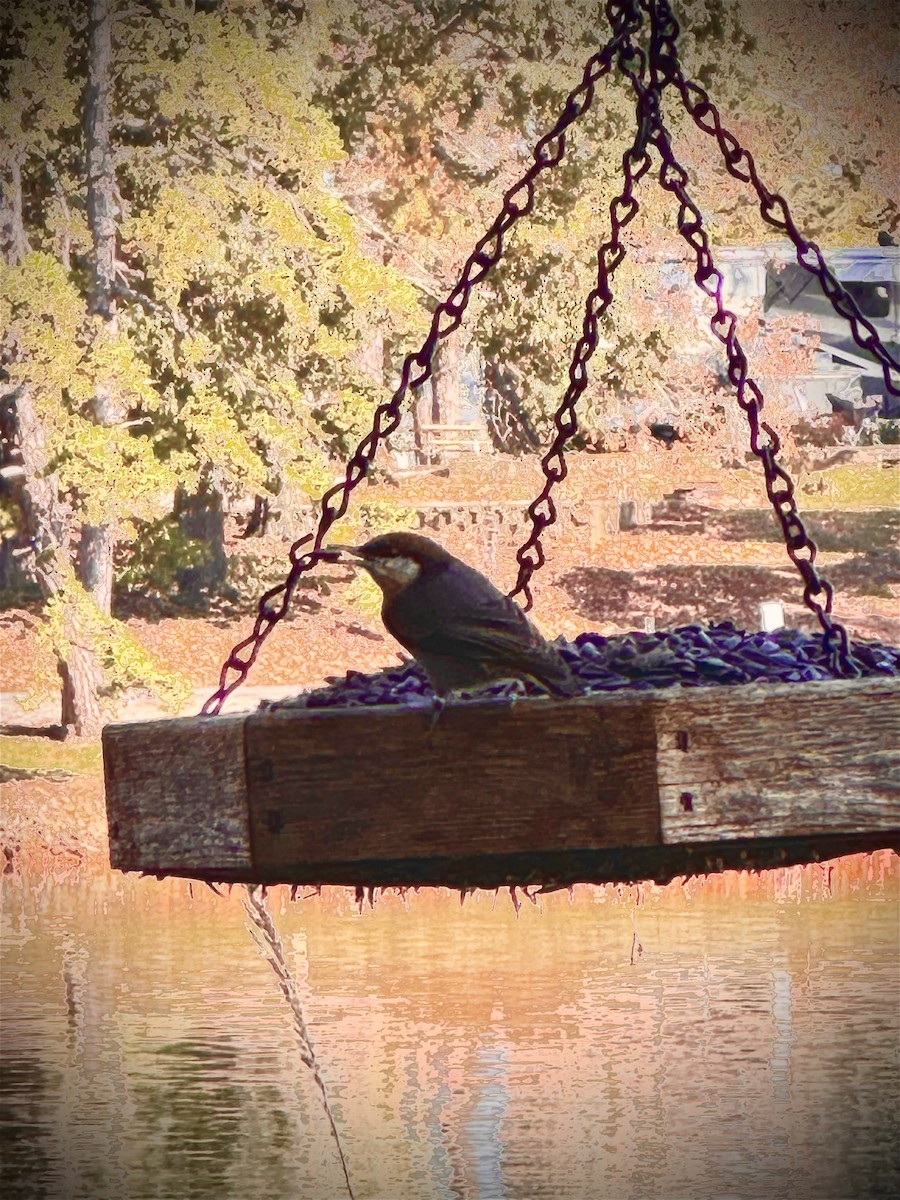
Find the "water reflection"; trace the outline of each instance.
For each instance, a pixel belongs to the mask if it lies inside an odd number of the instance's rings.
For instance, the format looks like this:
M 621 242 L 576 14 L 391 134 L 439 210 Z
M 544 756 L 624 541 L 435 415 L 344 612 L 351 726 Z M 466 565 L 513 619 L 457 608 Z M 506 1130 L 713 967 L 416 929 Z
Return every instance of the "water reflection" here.
M 644 889 L 580 888 L 515 912 L 507 896 L 390 895 L 360 913 L 343 890 L 292 905 L 280 888 L 268 898 L 298 981 L 359 1200 L 666 1200 L 741 1197 L 835 1200 L 896 1195 L 900 859 L 886 853 L 818 867 Z M 204 1198 L 330 1200 L 347 1194 L 312 1079 L 299 1062 L 288 1010 L 247 930 L 239 892 L 221 899 L 204 889 L 108 874 L 73 882 L 46 878 L 4 880 L 2 988 L 3 1058 L 0 1124 L 4 1199 Z M 631 961 L 634 932 L 644 952 Z

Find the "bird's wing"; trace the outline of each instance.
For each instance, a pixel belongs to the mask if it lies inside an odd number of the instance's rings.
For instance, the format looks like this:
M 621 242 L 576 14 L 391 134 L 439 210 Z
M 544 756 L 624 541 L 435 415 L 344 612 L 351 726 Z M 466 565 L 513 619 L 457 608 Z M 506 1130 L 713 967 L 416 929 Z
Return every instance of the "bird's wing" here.
M 401 629 L 418 643 L 437 653 L 445 653 L 436 647 L 445 639 L 449 644 L 448 654 L 456 644 L 474 648 L 483 642 L 520 645 L 532 636 L 540 636 L 516 604 L 473 570 L 471 586 L 466 586 L 466 575 L 472 570 L 465 564 L 456 562 L 454 579 L 449 587 L 443 574 L 417 586 L 411 603 L 409 593 L 401 593 L 383 612 L 385 624 L 395 637 Z
M 450 607 L 453 603 L 441 587 L 434 587 L 427 596 L 420 594 L 414 610 L 402 610 L 402 623 L 395 627 L 389 613 L 385 613 L 385 623 L 390 633 L 414 652 L 449 660 L 475 660 L 500 670 L 508 667 L 513 677 L 532 675 L 540 681 L 562 682 L 570 676 L 569 668 L 555 648 L 546 641 L 515 603 L 498 591 L 482 606 L 468 607 L 462 612 Z M 403 607 L 401 598 L 396 608 Z M 399 636 L 401 629 L 408 637 Z
M 450 654 L 457 652 L 466 652 L 494 660 L 519 658 L 532 647 L 539 648 L 545 644 L 535 628 L 515 609 L 513 614 L 473 615 L 468 619 L 459 620 L 451 627 L 436 628 L 423 642 L 433 653 Z
M 458 625 L 450 632 L 441 630 L 421 644 L 421 652 L 454 661 L 476 661 L 497 677 L 530 678 L 559 694 L 569 694 L 577 689 L 570 669 L 556 647 L 547 642 L 517 609 L 517 621 L 494 616 L 486 618 L 479 625 L 469 624 Z

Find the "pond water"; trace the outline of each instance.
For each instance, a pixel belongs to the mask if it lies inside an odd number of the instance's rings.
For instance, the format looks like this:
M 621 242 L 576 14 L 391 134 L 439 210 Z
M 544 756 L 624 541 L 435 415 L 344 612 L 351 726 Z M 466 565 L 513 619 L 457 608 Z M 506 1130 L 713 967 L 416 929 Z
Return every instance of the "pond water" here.
M 900 859 L 883 853 L 754 876 L 734 873 L 657 888 L 576 888 L 515 910 L 508 895 L 383 894 L 361 912 L 343 889 L 291 903 L 286 888 L 267 897 L 302 999 L 358 1200 L 737 1200 L 839 1200 L 898 1195 Z M 221 899 L 206 888 L 108 873 L 79 879 L 7 877 L 3 884 L 1 1153 L 3 1200 L 187 1198 L 325 1200 L 347 1196 L 331 1135 L 274 974 L 248 932 L 240 887 Z

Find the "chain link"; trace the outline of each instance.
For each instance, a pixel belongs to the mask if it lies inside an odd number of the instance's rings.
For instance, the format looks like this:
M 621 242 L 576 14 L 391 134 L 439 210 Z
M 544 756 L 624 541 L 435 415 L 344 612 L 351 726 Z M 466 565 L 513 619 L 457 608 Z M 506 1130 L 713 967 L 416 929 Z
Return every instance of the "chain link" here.
M 559 164 L 566 150 L 566 129 L 592 105 L 596 83 L 609 72 L 622 40 L 642 21 L 636 2 L 613 6 L 631 11 L 631 22 L 586 64 L 580 83 L 569 93 L 555 125 L 536 143 L 531 167 L 504 195 L 500 212 L 468 258 L 458 280 L 446 299 L 436 306 L 428 334 L 421 348 L 403 361 L 400 382 L 390 401 L 377 406 L 371 430 L 359 443 L 345 469 L 345 479 L 324 493 L 316 532 L 294 542 L 289 553 L 291 566 L 285 581 L 262 594 L 252 632 L 234 646 L 221 670 L 219 685 L 200 710 L 203 715 L 218 715 L 227 697 L 244 681 L 266 638 L 278 622 L 285 618 L 299 578 L 329 554 L 320 547 L 330 527 L 347 512 L 351 491 L 364 479 L 382 442 L 400 423 L 402 406 L 408 392 L 421 386 L 432 376 L 432 361 L 438 341 L 452 333 L 460 324 L 474 286 L 482 280 L 503 256 L 505 235 L 517 220 L 533 211 L 536 177 Z M 311 550 L 302 549 L 312 540 Z
M 648 128 L 639 118 L 633 146 L 622 156 L 623 189 L 609 204 L 611 238 L 602 244 L 597 256 L 597 282 L 587 296 L 581 335 L 577 341 L 568 372 L 569 384 L 554 418 L 556 433 L 547 452 L 540 461 L 545 483 L 540 495 L 530 504 L 527 511 L 532 523 L 531 534 L 517 551 L 518 575 L 511 597 L 522 593 L 526 612 L 532 607 L 533 599 L 529 583 L 531 577 L 546 561 L 540 537 L 545 528 L 556 521 L 557 510 L 551 494 L 555 484 L 567 478 L 564 444 L 577 432 L 576 405 L 588 385 L 588 364 L 597 347 L 599 334 L 599 318 L 606 312 L 613 300 L 611 285 L 613 274 L 627 254 L 619 236 L 637 214 L 639 207 L 633 188 L 652 166 L 646 148 Z M 641 22 L 640 11 L 636 3 L 610 3 L 606 9 L 614 31 L 611 45 L 620 46 L 620 62 Z

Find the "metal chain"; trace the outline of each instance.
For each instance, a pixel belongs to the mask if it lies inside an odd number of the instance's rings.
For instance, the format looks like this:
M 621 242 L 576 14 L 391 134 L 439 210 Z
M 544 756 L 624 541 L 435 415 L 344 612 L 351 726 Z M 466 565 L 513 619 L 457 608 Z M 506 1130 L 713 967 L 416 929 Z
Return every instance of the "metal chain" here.
M 291 568 L 284 582 L 262 595 L 252 633 L 234 647 L 221 670 L 219 686 L 200 711 L 206 716 L 219 713 L 226 698 L 244 681 L 268 634 L 286 614 L 299 578 L 329 554 L 320 546 L 329 529 L 347 510 L 350 493 L 365 477 L 383 440 L 398 427 L 405 395 L 430 379 L 436 343 L 459 327 L 473 289 L 503 256 L 505 233 L 534 206 L 534 182 L 542 171 L 556 166 L 566 151 L 565 131 L 593 103 L 595 85 L 616 61 L 634 86 L 638 102 L 638 130 L 633 146 L 623 156 L 624 189 L 610 204 L 611 237 L 599 250 L 597 282 L 586 300 L 584 324 L 569 369 L 569 385 L 554 418 L 556 435 L 541 463 L 546 483 L 539 497 L 528 507 L 533 532 L 517 553 L 519 572 L 513 595 L 524 592 L 526 609 L 532 606 L 529 578 L 546 561 L 539 536 L 557 517 L 551 489 L 568 474 L 563 447 L 577 429 L 575 406 L 587 386 L 587 365 L 598 344 L 598 319 L 611 304 L 610 278 L 626 254 L 619 235 L 639 211 L 632 189 L 650 167 L 645 145 L 651 140 L 663 158 L 658 182 L 679 200 L 678 229 L 696 254 L 695 282 L 717 305 L 710 324 L 714 336 L 725 346 L 729 376 L 749 423 L 751 450 L 763 463 L 767 494 L 781 525 L 789 556 L 804 579 L 804 602 L 816 616 L 838 665 L 846 674 L 857 674 L 846 629 L 830 618 L 834 589 L 815 571 L 816 548 L 797 512 L 792 481 L 775 459 L 781 444 L 773 428 L 760 419 L 764 396 L 747 373 L 747 359 L 736 333 L 737 317 L 723 306 L 721 273 L 715 268 L 700 213 L 686 191 L 687 175 L 675 157 L 659 110 L 663 89 L 674 85 L 697 126 L 717 139 L 730 175 L 755 187 L 764 221 L 785 233 L 795 245 L 798 263 L 815 276 L 836 312 L 848 320 L 856 343 L 880 361 L 889 393 L 900 395 L 889 373 L 900 366 L 882 345 L 876 330 L 828 268 L 817 245 L 801 235 L 782 196 L 767 189 L 758 176 L 753 158 L 724 126 L 705 89 L 682 75 L 676 48 L 679 26 L 666 0 L 609 0 L 605 9 L 614 34 L 605 47 L 587 61 L 580 84 L 570 92 L 555 126 L 534 146 L 532 167 L 504 195 L 500 213 L 474 248 L 449 296 L 435 308 L 429 332 L 420 350 L 404 359 L 399 386 L 390 401 L 377 407 L 370 433 L 361 440 L 345 469 L 344 480 L 324 493 L 312 550 L 301 551 L 314 535 L 297 540 L 290 549 Z M 643 83 L 648 57 L 630 41 L 642 24 L 641 7 L 651 18 L 650 85 Z
M 530 504 L 527 511 L 532 523 L 531 533 L 516 553 L 519 569 L 516 584 L 509 597 L 522 593 L 525 600 L 523 607 L 527 612 L 532 606 L 533 600 L 529 582 L 534 572 L 544 564 L 545 558 L 541 538 L 544 529 L 556 521 L 557 511 L 551 493 L 554 485 L 567 477 L 567 466 L 564 453 L 565 444 L 577 431 L 576 405 L 588 385 L 587 366 L 597 347 L 599 333 L 598 322 L 612 302 L 611 280 L 627 252 L 620 239 L 621 232 L 636 216 L 640 206 L 633 193 L 635 186 L 650 168 L 651 162 L 646 150 L 647 130 L 639 119 L 633 146 L 622 156 L 623 189 L 609 204 L 611 238 L 602 244 L 597 256 L 597 282 L 587 296 L 581 335 L 578 339 L 568 371 L 569 384 L 554 417 L 556 433 L 547 452 L 541 460 L 545 483 L 540 495 Z M 637 4 L 608 3 L 607 13 L 613 28 L 613 42 L 620 44 L 619 58 L 625 54 L 632 32 L 636 32 L 642 22 Z
M 597 319 L 611 303 L 608 280 L 624 255 L 618 233 L 638 212 L 631 186 L 647 171 L 644 165 L 635 177 L 629 174 L 629 163 L 638 160 L 648 140 L 650 129 L 661 121 L 659 106 L 662 91 L 671 84 L 678 86 L 689 112 L 704 131 L 716 134 L 731 175 L 753 184 L 760 198 L 760 209 L 766 221 L 787 233 L 797 248 L 798 261 L 817 278 L 836 311 L 848 320 L 857 343 L 880 359 L 888 390 L 900 394 L 888 375 L 895 362 L 882 344 L 876 330 L 827 267 L 817 246 L 800 235 L 784 198 L 768 190 L 757 175 L 753 158 L 722 125 L 717 110 L 702 87 L 684 78 L 679 66 L 676 40 L 680 30 L 667 0 L 641 0 L 641 7 L 649 14 L 651 30 L 650 56 L 655 85 L 638 91 L 638 132 L 632 149 L 623 157 L 625 188 L 610 206 L 611 240 L 602 246 L 598 256 L 598 283 L 587 299 L 583 333 L 576 346 L 569 372 L 570 384 L 555 415 L 556 436 L 541 463 L 546 482 L 541 493 L 528 509 L 533 531 L 517 552 L 519 574 L 511 596 L 524 593 L 526 611 L 533 606 L 529 578 L 546 561 L 540 538 L 544 529 L 556 520 L 557 511 L 551 496 L 553 485 L 567 476 L 563 447 L 577 429 L 576 405 L 587 386 L 586 367 L 597 345 Z M 720 332 L 728 315 L 719 297 L 711 326 L 716 337 L 725 344 L 729 359 L 729 376 L 738 390 L 738 400 L 747 415 L 751 431 L 751 449 L 763 461 L 767 493 L 781 525 L 788 553 L 804 579 L 804 601 L 822 625 L 828 646 L 833 638 L 838 638 L 838 664 L 845 673 L 857 673 L 850 656 L 848 636 L 843 626 L 829 619 L 833 589 L 812 567 L 817 551 L 797 511 L 792 480 L 775 459 L 781 444 L 771 426 L 762 424 L 770 444 L 759 446 L 759 415 L 764 400 L 755 382 L 746 379 L 746 357 L 732 330 L 723 337 Z M 618 66 L 635 84 L 633 62 L 641 62 L 639 74 L 643 74 L 647 57 L 627 39 L 643 25 L 635 5 L 608 3 L 606 10 L 615 35 L 623 39 Z M 702 269 L 713 263 L 701 224 L 699 234 L 706 246 Z M 736 376 L 732 375 L 732 355 L 737 352 L 744 360 Z M 698 255 L 700 250 L 686 233 L 679 218 L 679 230 Z M 617 220 L 617 206 L 627 204 L 625 220 Z M 671 165 L 681 171 L 667 140 Z M 747 163 L 747 176 L 736 165 L 744 158 Z M 711 129 L 700 119 L 708 116 L 714 121 Z M 745 389 L 759 397 L 746 402 Z M 605 256 L 614 249 L 615 255 L 608 266 Z M 811 266 L 806 256 L 811 255 L 817 265 Z M 824 605 L 814 598 L 824 593 Z M 685 194 L 690 209 L 698 213 Z M 605 302 L 595 308 L 601 295 Z M 698 285 L 707 290 L 695 273 Z
M 884 346 L 875 327 L 861 312 L 855 301 L 828 267 L 818 245 L 804 237 L 796 226 L 784 197 L 766 187 L 758 174 L 753 156 L 722 123 L 719 112 L 702 86 L 684 77 L 676 48 L 680 27 L 667 0 L 640 0 L 650 18 L 652 34 L 651 59 L 662 80 L 662 88 L 672 85 L 678 90 L 687 111 L 700 129 L 717 140 L 727 170 L 732 177 L 752 185 L 759 199 L 760 214 L 767 223 L 787 236 L 794 245 L 798 264 L 816 277 L 836 313 L 848 321 L 854 339 L 861 348 L 874 356 L 881 366 L 886 388 L 891 395 L 900 396 L 900 363 Z
M 825 648 L 831 651 L 833 666 L 845 675 L 856 676 L 861 672 L 853 661 L 847 628 L 830 618 L 834 589 L 814 568 L 817 550 L 798 513 L 792 480 L 776 460 L 781 445 L 776 431 L 761 418 L 764 396 L 755 381 L 749 376 L 747 358 L 737 334 L 737 316 L 723 305 L 723 276 L 715 267 L 700 211 L 687 192 L 688 175 L 675 156 L 661 112 L 660 101 L 663 90 L 672 80 L 673 63 L 677 63 L 670 30 L 656 21 L 656 10 L 650 0 L 651 35 L 649 60 L 650 84 L 644 84 L 646 57 L 641 50 L 636 51 L 637 70 L 624 61 L 619 64 L 631 82 L 650 127 L 649 139 L 662 157 L 658 178 L 661 186 L 679 200 L 678 230 L 694 252 L 696 267 L 693 275 L 698 287 L 715 302 L 715 312 L 710 321 L 711 332 L 725 348 L 728 364 L 728 377 L 735 388 L 737 401 L 748 419 L 751 452 L 762 461 L 767 495 L 780 522 L 788 554 L 804 581 L 803 600 L 823 628 Z M 761 431 L 767 439 L 761 442 Z
M 376 408 L 371 431 L 360 441 L 346 467 L 344 479 L 324 494 L 316 533 L 295 541 L 289 552 L 291 567 L 284 582 L 266 591 L 260 599 L 252 632 L 234 646 L 221 670 L 218 687 L 201 708 L 202 715 L 218 715 L 227 697 L 244 681 L 270 631 L 285 617 L 299 578 L 329 554 L 320 545 L 331 526 L 347 511 L 350 494 L 367 474 L 380 444 L 400 424 L 402 404 L 408 392 L 423 385 L 432 375 L 432 361 L 438 341 L 453 332 L 460 324 L 474 286 L 484 278 L 503 256 L 505 235 L 518 219 L 532 211 L 535 197 L 534 184 L 539 174 L 559 164 L 566 150 L 565 130 L 592 105 L 596 82 L 608 73 L 624 38 L 642 21 L 636 0 L 607 6 L 631 15 L 605 47 L 587 61 L 580 83 L 568 94 L 560 115 L 551 130 L 536 143 L 531 167 L 504 195 L 500 213 L 476 245 L 448 297 L 436 306 L 428 334 L 421 348 L 404 359 L 399 386 L 389 401 Z M 312 550 L 302 550 L 314 538 Z

